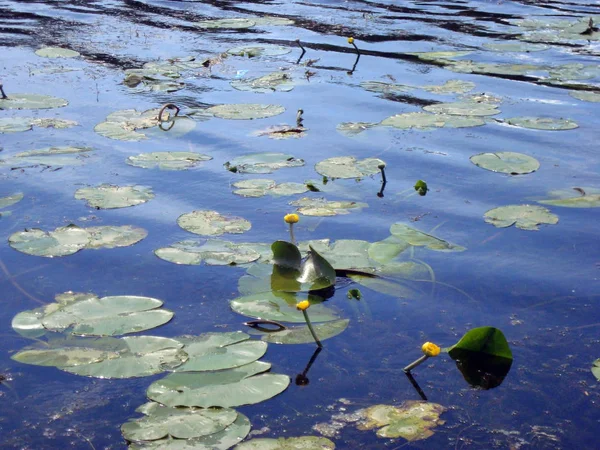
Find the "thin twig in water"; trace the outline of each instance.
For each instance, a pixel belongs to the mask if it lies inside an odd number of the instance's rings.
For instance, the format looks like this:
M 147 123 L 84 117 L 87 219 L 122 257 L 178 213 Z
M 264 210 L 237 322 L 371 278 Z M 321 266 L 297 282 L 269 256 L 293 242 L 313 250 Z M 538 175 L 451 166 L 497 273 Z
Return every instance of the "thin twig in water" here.
M 14 278 L 0 258 L 0 268 L 4 273 L 6 275 L 7 279 L 16 289 L 22 293 L 27 297 L 32 300 L 42 305 L 44 305 L 47 303 L 37 298 L 30 294 L 17 283 Z

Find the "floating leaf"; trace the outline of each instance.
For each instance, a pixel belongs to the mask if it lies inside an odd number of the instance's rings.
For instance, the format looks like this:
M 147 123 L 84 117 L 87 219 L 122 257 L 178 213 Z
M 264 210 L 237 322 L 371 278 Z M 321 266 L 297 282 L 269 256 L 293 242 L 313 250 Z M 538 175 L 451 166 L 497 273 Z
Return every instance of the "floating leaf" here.
M 409 92 L 416 88 L 412 86 L 401 85 L 376 81 L 364 81 L 360 83 L 361 87 L 367 91 L 385 94 L 395 94 Z
M 459 61 L 446 61 L 445 67 L 453 72 L 464 73 L 486 74 L 499 75 L 511 75 L 515 76 L 522 75 L 526 75 L 531 72 L 538 72 L 545 69 L 544 67 L 528 64 L 504 64 L 492 63 L 476 62 L 469 60 L 463 60 Z
M 372 128 L 378 125 L 377 123 L 357 122 L 346 122 L 344 123 L 340 123 L 336 128 L 337 131 L 346 136 L 352 137 L 370 128 Z
M 236 446 L 236 450 L 331 450 L 335 449 L 335 444 L 327 438 L 314 436 L 302 436 L 300 437 L 280 438 L 276 439 L 264 438 L 257 438 L 246 441 Z
M 108 209 L 129 207 L 144 203 L 154 198 L 154 194 L 151 188 L 142 186 L 118 186 L 103 184 L 97 187 L 82 188 L 75 191 L 75 198 L 79 200 L 87 200 L 88 206 L 100 209 Z
M 249 91 L 257 93 L 286 92 L 293 90 L 295 84 L 289 74 L 285 72 L 274 72 L 258 78 L 239 80 L 234 80 L 229 84 L 236 89 L 242 91 Z
M 239 244 L 227 241 L 214 239 L 200 242 L 196 241 L 183 241 L 172 244 L 170 247 L 160 248 L 155 251 L 156 256 L 162 259 L 176 264 L 197 265 L 204 263 L 208 265 L 233 265 L 246 264 L 258 260 L 261 255 L 247 244 Z
M 250 58 L 263 56 L 268 57 L 282 56 L 291 52 L 291 48 L 273 45 L 263 45 L 261 46 L 244 46 L 233 48 L 227 51 L 229 55 L 246 57 Z
M 309 191 L 305 184 L 293 182 L 277 184 L 274 180 L 266 179 L 253 179 L 251 180 L 245 180 L 233 183 L 233 187 L 238 188 L 232 193 L 245 197 L 261 197 L 265 195 L 278 196 L 285 196 L 303 193 Z
M 479 167 L 495 172 L 507 173 L 512 175 L 525 174 L 536 171 L 540 166 L 539 161 L 532 157 L 521 153 L 511 152 L 496 152 L 494 153 L 481 153 L 470 157 L 471 162 Z
M 57 47 L 43 47 L 43 48 L 36 50 L 35 53 L 37 56 L 49 58 L 73 58 L 81 55 L 79 53 L 69 49 Z
M 10 206 L 17 203 L 22 200 L 24 196 L 23 193 L 18 193 L 8 196 L 4 197 L 0 197 L 0 208 L 4 208 Z
M 178 225 L 182 228 L 190 232 L 201 235 L 215 236 L 227 233 L 239 234 L 249 230 L 252 227 L 250 222 L 240 217 L 222 215 L 216 211 L 206 210 L 199 210 L 181 215 L 177 220 Z
M 211 156 L 206 155 L 193 152 L 150 152 L 128 157 L 126 161 L 128 165 L 149 169 L 157 168 L 161 170 L 183 170 L 197 166 L 202 162 L 212 160 Z
M 58 129 L 69 128 L 78 125 L 76 121 L 48 118 L 15 117 L 10 118 L 0 118 L 0 133 L 7 133 L 29 131 L 35 126 L 43 128 L 53 128 Z
M 83 164 L 88 152 L 94 150 L 89 147 L 58 146 L 56 147 L 50 147 L 23 152 L 17 153 L 14 157 L 4 161 L 4 164 L 13 167 L 18 167 L 38 165 L 53 166 L 74 166 Z
M 457 252 L 466 250 L 465 248 L 440 239 L 428 234 L 415 229 L 405 224 L 399 222 L 392 225 L 389 232 L 396 237 L 414 246 L 424 246 L 429 249 L 439 251 L 452 251 Z
M 549 47 L 548 45 L 540 44 L 535 44 L 520 42 L 491 42 L 485 43 L 482 46 L 488 50 L 499 52 L 535 52 L 547 50 Z
M 266 136 L 272 139 L 277 139 L 300 138 L 306 135 L 307 128 L 300 126 L 292 126 L 283 124 L 283 125 L 270 126 L 262 130 L 251 133 L 255 136 Z
M 365 208 L 369 206 L 365 203 L 350 201 L 328 201 L 323 198 L 316 198 L 304 197 L 300 199 L 289 203 L 292 206 L 298 207 L 297 212 L 300 214 L 310 216 L 331 216 L 349 214 L 349 210 Z
M 305 165 L 304 160 L 296 158 L 291 155 L 282 153 L 267 152 L 265 153 L 258 153 L 237 157 L 230 161 L 226 162 L 224 166 L 230 171 L 241 173 L 266 174 L 282 168 L 296 167 Z
M 583 101 L 592 102 L 600 102 L 600 93 L 596 92 L 582 91 L 571 91 L 570 90 L 569 95 L 575 98 Z
M 219 19 L 207 20 L 194 23 L 195 26 L 202 28 L 207 28 L 211 29 L 216 28 L 228 28 L 233 29 L 248 28 L 252 27 L 257 24 L 253 20 L 244 18 L 227 18 L 223 19 Z
M 289 327 L 282 331 L 267 333 L 262 335 L 261 339 L 266 342 L 278 344 L 298 344 L 313 343 L 314 339 L 308 327 L 306 325 L 300 326 Z M 342 319 L 313 325 L 315 332 L 321 341 L 328 339 L 342 333 L 347 327 L 349 323 L 349 319 Z
M 282 17 L 268 16 L 264 16 L 262 17 L 254 17 L 250 18 L 256 23 L 256 26 L 283 26 L 292 25 L 295 23 L 293 20 Z
M 596 359 L 598 360 L 595 360 L 591 369 L 592 372 L 595 377 L 600 381 L 600 359 Z
M 218 118 L 237 120 L 246 120 L 259 119 L 271 117 L 281 114 L 285 111 L 284 107 L 279 105 L 263 104 L 221 104 L 206 109 L 206 113 L 211 114 Z
M 343 157 L 335 157 L 326 159 L 316 164 L 315 169 L 319 174 L 331 178 L 360 178 L 376 174 L 381 171 L 380 166 L 386 163 L 379 158 L 367 158 L 360 160 L 350 156 Z
M 267 345 L 265 342 L 257 341 L 249 341 L 239 342 L 242 338 L 237 337 L 238 341 L 224 343 L 220 345 L 212 339 L 207 339 L 204 334 L 198 337 L 178 338 L 185 346 L 184 350 L 188 354 L 189 358 L 186 362 L 177 368 L 174 372 L 189 372 L 210 371 L 235 368 L 249 364 L 259 359 L 266 353 Z M 230 334 L 242 334 L 244 339 L 250 337 L 243 333 L 227 333 Z
M 553 197 L 557 197 L 556 199 L 552 199 L 537 201 L 540 203 L 549 205 L 576 208 L 585 208 L 600 207 L 600 190 L 592 188 L 587 187 L 583 188 L 574 188 L 570 190 L 564 190 L 552 191 L 548 194 Z
M 434 403 L 419 401 L 405 401 L 400 407 L 396 407 L 389 405 L 375 405 L 365 410 L 366 420 L 359 423 L 358 428 L 362 430 L 367 430 L 376 428 L 380 428 L 377 432 L 377 436 L 385 438 L 396 438 L 401 437 L 410 442 L 425 439 L 433 435 L 433 428 L 446 423 L 438 417 L 446 410 L 442 405 Z
M 472 51 L 436 51 L 432 52 L 411 52 L 407 54 L 412 55 L 419 57 L 419 59 L 431 61 L 432 60 L 446 59 L 459 57 L 466 56 L 472 53 Z
M 484 103 L 458 102 L 451 103 L 442 103 L 430 105 L 423 107 L 424 110 L 435 114 L 467 116 L 488 116 L 495 115 L 500 113 L 496 105 L 492 104 Z
M 108 115 L 105 120 L 94 127 L 95 132 L 105 137 L 112 139 L 126 141 L 139 141 L 147 139 L 149 136 L 176 137 L 180 136 L 192 130 L 195 126 L 195 121 L 188 118 L 179 116 L 167 121 L 160 122 L 158 115 L 161 109 L 152 109 L 141 112 L 132 109 L 117 111 Z M 163 112 L 163 120 L 168 115 Z
M 509 227 L 514 225 L 518 228 L 525 230 L 538 230 L 540 224 L 558 224 L 559 218 L 544 207 L 524 204 L 526 205 L 511 205 L 495 208 L 488 211 L 483 215 L 486 222 L 500 228 Z
M 471 329 L 459 340 L 459 342 L 448 349 L 450 357 L 456 351 L 460 350 L 481 353 L 492 356 L 507 358 L 512 360 L 513 356 L 508 343 L 503 333 L 497 328 L 487 326 Z
M 211 407 L 229 407 L 259 403 L 280 394 L 288 387 L 290 380 L 287 375 L 264 373 L 270 369 L 271 364 L 256 361 L 241 367 L 222 371 L 193 373 L 173 373 L 151 384 L 147 391 L 147 395 L 150 399 L 170 407 L 181 406 L 194 406 L 206 408 Z
M 64 99 L 40 94 L 11 94 L 5 99 L 0 99 L 0 110 L 5 109 L 49 109 L 61 107 L 68 105 L 68 101 Z
M 535 117 L 515 117 L 503 120 L 507 124 L 523 128 L 541 130 L 557 131 L 560 130 L 568 130 L 578 128 L 578 124 L 569 119 L 562 119 Z
M 408 129 L 429 130 L 437 128 L 457 128 L 481 126 L 485 124 L 485 121 L 479 117 L 469 117 L 446 114 L 433 114 L 422 112 L 416 112 L 412 113 L 408 113 L 395 115 L 383 120 L 380 125 L 403 129 Z
M 474 89 L 476 85 L 472 82 L 459 80 L 448 80 L 442 85 L 428 85 L 420 87 L 424 90 L 437 94 L 463 94 L 468 92 Z

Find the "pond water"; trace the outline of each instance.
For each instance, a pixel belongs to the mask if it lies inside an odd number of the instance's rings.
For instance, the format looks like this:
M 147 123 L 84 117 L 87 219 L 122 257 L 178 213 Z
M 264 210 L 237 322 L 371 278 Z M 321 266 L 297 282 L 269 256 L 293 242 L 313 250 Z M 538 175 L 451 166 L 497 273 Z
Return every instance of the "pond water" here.
M 16 314 L 53 302 L 56 295 L 68 291 L 93 293 L 99 296 L 132 295 L 159 298 L 174 315 L 171 322 L 138 335 L 173 337 L 213 332 L 252 331 L 243 323 L 250 319 L 231 310 L 229 301 L 241 295 L 237 283 L 249 267 L 174 264 L 157 257 L 154 250 L 199 237 L 177 226 L 179 216 L 201 209 L 246 218 L 253 226 L 242 234 L 225 234 L 219 238 L 234 242 L 269 243 L 290 238 L 283 216 L 297 209 L 288 203 L 304 197 L 367 203 L 366 207 L 327 217 L 301 215 L 293 231 L 300 242 L 319 239 L 380 241 L 388 238 L 392 224 L 401 223 L 467 249 L 458 253 L 411 245 L 396 260 L 418 264 L 421 273 L 403 278 L 384 293 L 339 276 L 334 295 L 325 303 L 350 323 L 341 334 L 323 341 L 324 349 L 313 358 L 315 344 L 269 345 L 263 360 L 272 364 L 271 372 L 291 377 L 287 390 L 267 401 L 235 408 L 249 418 L 254 439 L 319 435 L 334 416 L 379 404 L 396 405 L 422 398 L 401 369 L 421 355 L 421 346 L 426 340 L 448 348 L 472 327 L 493 326 L 503 331 L 513 352 L 514 363 L 501 385 L 487 391 L 470 386 L 446 353 L 412 371 L 427 399 L 446 408 L 432 436 L 414 441 L 384 438 L 349 424 L 328 436 L 338 448 L 596 448 L 600 387 L 590 368 L 599 356 L 600 278 L 598 130 L 600 7 L 592 1 L 351 1 L 261 2 L 146 0 L 42 1 L 0 0 L 1 83 L 9 99 L 18 94 L 40 94 L 68 100 L 68 106 L 50 109 L 8 109 L 0 103 L 0 198 L 22 193 L 24 199 L 0 210 L 0 331 L 1 337 L 0 431 L 3 448 L 128 448 L 119 426 L 140 415 L 134 410 L 147 401 L 146 388 L 166 374 L 124 379 L 91 378 L 11 359 L 35 340 L 16 334 L 10 323 Z M 71 224 L 83 227 L 132 225 L 147 230 L 147 237 L 131 246 L 82 250 L 67 256 L 48 258 L 17 252 L 7 242 L 15 233 L 36 228 L 48 231 Z M 117 110 L 158 108 L 167 103 L 176 104 L 194 127 L 184 134 L 185 120 L 169 131 L 152 130 L 140 141 L 124 141 L 100 135 L 93 128 Z M 100 209 L 73 198 L 76 190 L 103 184 L 151 186 L 155 198 L 128 208 Z M 483 219 L 486 212 L 500 206 L 527 204 L 545 207 L 559 219 L 536 230 L 494 226 Z M 385 160 L 386 186 L 377 170 L 358 179 L 323 179 L 314 166 L 326 158 L 345 156 Z M 266 152 L 285 153 L 306 163 L 261 175 L 226 170 L 223 164 L 243 155 Z M 201 153 L 213 158 L 186 170 L 147 169 L 125 164 L 129 156 L 165 151 Z M 321 191 L 286 196 L 245 197 L 233 194 L 235 182 L 256 179 L 301 183 L 311 180 Z M 470 159 L 474 154 L 514 152 L 534 157 L 540 168 L 517 175 L 478 168 Z M 435 117 L 429 130 L 379 125 L 385 118 L 455 101 L 469 112 Z M 230 120 L 212 116 L 203 110 L 216 104 L 281 104 L 283 114 L 252 120 Z M 50 162 L 18 159 L 18 153 L 58 146 L 90 147 L 92 151 Z M 518 126 L 517 117 L 567 119 L 578 128 L 549 131 Z M 174 76 L 174 69 L 140 72 L 125 85 L 126 70 L 175 58 L 190 65 Z M 566 197 L 591 196 L 587 209 L 537 202 L 552 199 L 552 191 L 567 191 Z M 476 114 L 482 108 L 498 107 L 477 126 L 454 128 L 453 120 Z M 80 53 L 72 58 L 47 58 L 34 53 L 45 46 L 67 48 Z M 275 54 L 236 56 L 225 52 L 238 46 L 276 48 Z M 294 128 L 290 139 L 276 139 L 257 133 L 286 123 Z M 78 125 L 65 129 L 37 126 L 40 117 L 76 121 Z M 254 85 L 250 81 L 274 72 L 285 73 L 282 85 Z M 357 134 L 343 133 L 340 123 L 373 123 Z M 33 125 L 29 131 L 7 132 L 19 119 Z M 424 179 L 429 189 L 423 197 L 412 186 Z M 351 288 L 360 288 L 361 300 L 346 298 Z M 304 373 L 310 382 L 296 384 L 296 375 Z M 215 19 L 248 19 L 221 25 Z M 304 131 L 295 125 L 300 108 Z M 433 56 L 427 52 L 465 52 Z

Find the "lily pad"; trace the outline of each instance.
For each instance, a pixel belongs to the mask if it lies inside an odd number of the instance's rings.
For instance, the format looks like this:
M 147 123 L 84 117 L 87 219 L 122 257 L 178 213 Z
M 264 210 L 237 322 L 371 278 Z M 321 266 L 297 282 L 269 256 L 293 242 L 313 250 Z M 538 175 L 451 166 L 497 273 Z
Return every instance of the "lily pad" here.
M 327 438 L 314 436 L 302 436 L 300 437 L 280 438 L 276 439 L 264 438 L 257 438 L 246 441 L 236 446 L 236 450 L 331 450 L 335 449 L 335 444 Z
M 428 85 L 420 87 L 424 90 L 437 94 L 463 94 L 469 92 L 475 88 L 475 83 L 467 81 L 459 80 L 448 80 L 442 85 Z
M 90 234 L 90 240 L 85 248 L 92 249 L 125 247 L 133 245 L 145 238 L 148 234 L 146 230 L 139 227 L 125 225 L 123 226 L 107 226 L 89 227 L 85 229 Z
M 151 188 L 142 186 L 119 186 L 103 184 L 97 187 L 91 187 L 78 189 L 75 193 L 75 198 L 79 200 L 87 200 L 88 206 L 98 209 L 109 209 L 129 207 L 144 203 L 154 198 L 154 194 Z
M 194 23 L 195 26 L 202 28 L 206 28 L 211 29 L 215 28 L 224 29 L 228 28 L 233 29 L 249 28 L 254 26 L 257 24 L 252 20 L 244 18 L 225 18 L 223 19 L 219 19 L 207 20 Z
M 283 26 L 292 25 L 295 23 L 293 20 L 282 17 L 270 16 L 264 16 L 262 17 L 254 17 L 250 18 L 256 23 L 256 26 Z
M 459 342 L 448 349 L 448 352 L 451 357 L 459 351 L 466 351 L 484 354 L 491 356 L 505 358 L 510 360 L 514 359 L 509 345 L 503 333 L 497 328 L 487 326 L 471 329 L 459 340 Z
M 471 162 L 479 167 L 495 172 L 505 173 L 513 175 L 524 174 L 530 173 L 536 171 L 540 166 L 539 161 L 534 158 L 524 154 L 513 152 L 497 152 L 493 153 L 481 153 L 470 157 Z
M 509 227 L 514 225 L 518 228 L 525 230 L 538 230 L 540 224 L 556 224 L 559 220 L 558 216 L 554 215 L 546 208 L 540 206 L 526 205 L 511 205 L 495 208 L 486 212 L 484 218 L 486 222 L 500 228 Z
M 266 174 L 282 168 L 297 167 L 302 166 L 306 163 L 302 159 L 296 158 L 291 155 L 282 153 L 267 152 L 265 153 L 256 153 L 238 157 L 224 164 L 225 168 L 232 172 L 241 173 Z
M 259 403 L 275 396 L 286 390 L 290 382 L 288 375 L 265 373 L 272 366 L 268 363 L 256 361 L 238 368 L 213 372 L 185 373 L 173 373 L 151 384 L 147 391 L 147 395 L 150 399 L 170 407 L 182 406 L 207 408 L 212 407 L 229 407 Z
M 596 359 L 598 360 L 595 360 L 591 369 L 592 372 L 595 377 L 600 381 L 600 359 Z
M 328 201 L 323 198 L 316 198 L 304 197 L 300 199 L 289 203 L 292 206 L 298 207 L 297 212 L 300 214 L 308 216 L 322 216 L 320 217 L 350 214 L 350 210 L 360 209 L 369 206 L 365 203 L 350 201 Z
M 277 184 L 274 180 L 266 179 L 253 179 L 251 180 L 245 180 L 233 183 L 233 187 L 238 188 L 232 193 L 245 197 L 261 197 L 266 195 L 277 196 L 288 196 L 303 193 L 309 191 L 306 185 L 302 183 L 292 183 L 292 182 Z
M 250 246 L 246 244 L 240 244 L 222 240 L 214 239 L 202 242 L 194 241 L 183 241 L 172 244 L 170 247 L 160 248 L 155 251 L 156 256 L 162 259 L 176 264 L 197 265 L 204 263 L 208 265 L 233 265 L 246 264 L 258 260 L 261 255 Z
M 538 201 L 538 203 L 554 206 L 577 208 L 587 208 L 600 207 L 600 189 L 590 188 L 589 187 L 581 188 L 577 187 L 570 190 L 565 190 L 551 191 L 549 195 L 557 198 Z
M 380 124 L 375 123 L 360 122 L 344 122 L 337 125 L 336 130 L 343 135 L 348 137 L 352 137 L 357 135 L 368 129 L 372 128 Z
M 128 157 L 126 161 L 128 165 L 149 169 L 157 168 L 161 170 L 184 170 L 197 166 L 202 162 L 214 159 L 210 156 L 193 152 L 150 152 Z
M 570 119 L 554 118 L 530 117 L 514 117 L 503 120 L 504 122 L 510 125 L 528 129 L 545 130 L 552 131 L 577 129 L 579 125 Z
M 281 114 L 285 111 L 284 107 L 279 105 L 265 104 L 221 104 L 206 109 L 206 113 L 211 114 L 216 117 L 234 120 L 246 120 L 259 119 L 271 117 Z
M 13 167 L 18 167 L 40 165 L 51 167 L 61 166 L 75 166 L 82 165 L 87 157 L 87 153 L 94 149 L 87 147 L 57 146 L 44 148 L 18 153 L 13 157 L 4 161 L 3 164 Z
M 205 335 L 198 336 L 200 337 L 178 338 L 185 346 L 184 350 L 188 354 L 189 358 L 185 363 L 175 369 L 175 372 L 192 372 L 209 371 L 229 369 L 246 365 L 251 363 L 261 358 L 266 352 L 268 343 L 254 340 L 241 342 L 235 341 L 230 343 L 226 342 L 222 344 L 211 342 L 215 340 L 207 339 Z M 250 337 L 242 333 L 227 333 L 230 334 L 242 334 L 244 340 Z
M 379 125 L 403 129 L 431 130 L 437 128 L 459 128 L 481 126 L 485 124 L 485 121 L 479 117 L 469 117 L 457 115 L 443 114 L 432 114 L 424 112 L 409 113 L 394 115 L 383 120 Z
M 250 222 L 240 217 L 222 215 L 216 211 L 206 210 L 199 210 L 181 215 L 177 220 L 178 225 L 182 228 L 190 232 L 200 235 L 216 236 L 226 233 L 240 234 L 246 231 L 250 230 L 251 226 Z
M 366 415 L 366 421 L 359 422 L 358 429 L 365 430 L 379 428 L 376 435 L 383 438 L 396 438 L 401 437 L 410 442 L 425 439 L 433 435 L 434 433 L 433 429 L 439 425 L 446 423 L 438 417 L 446 410 L 443 406 L 435 403 L 419 401 L 405 401 L 400 407 L 396 407 L 389 405 L 376 405 L 369 408 L 363 413 Z
M 4 208 L 10 206 L 17 203 L 22 200 L 24 196 L 23 193 L 17 193 L 4 197 L 0 197 L 0 208 Z
M 488 43 L 484 43 L 483 47 L 489 50 L 497 52 L 523 52 L 525 53 L 542 51 L 547 50 L 550 46 L 543 44 L 535 44 L 523 42 L 490 42 Z
M 464 73 L 486 74 L 497 75 L 512 75 L 516 76 L 521 75 L 526 75 L 532 72 L 539 72 L 545 70 L 546 68 L 542 66 L 538 66 L 530 64 L 505 64 L 493 63 L 477 62 L 469 60 L 463 60 L 459 61 L 446 61 L 445 67 L 453 72 Z
M 399 222 L 392 225 L 389 232 L 394 236 L 414 246 L 424 246 L 430 250 L 441 251 L 460 252 L 465 250 L 465 248 L 448 242 L 413 228 L 405 224 Z
M 223 430 L 234 422 L 238 414 L 235 410 L 227 408 L 215 409 L 175 408 L 166 407 L 154 402 L 139 407 L 137 412 L 142 412 L 146 415 L 141 418 L 128 421 L 121 426 L 121 431 L 125 439 L 132 441 L 152 441 L 169 436 L 180 439 L 187 439 L 210 435 Z
M 306 325 L 289 327 L 284 330 L 272 333 L 266 333 L 262 335 L 261 339 L 266 342 L 278 344 L 304 344 L 314 342 L 314 338 Z M 349 319 L 341 319 L 337 320 L 313 325 L 315 332 L 321 341 L 331 338 L 340 334 L 346 329 L 349 323 Z
M 35 53 L 37 56 L 49 58 L 72 58 L 80 56 L 80 53 L 69 49 L 57 47 L 43 47 L 43 48 L 36 50 Z
M 73 127 L 79 125 L 75 121 L 59 119 L 46 118 L 16 117 L 10 118 L 0 118 L 0 133 L 8 133 L 28 131 L 32 129 L 35 126 L 42 128 L 51 128 L 60 129 Z
M 264 57 L 272 57 L 281 56 L 289 53 L 293 50 L 291 48 L 287 47 L 272 45 L 263 45 L 259 46 L 244 46 L 233 48 L 227 51 L 227 54 L 234 56 L 248 57 L 249 58 L 266 56 Z
M 452 103 L 442 103 L 430 105 L 423 107 L 424 110 L 435 114 L 466 116 L 492 116 L 500 113 L 496 105 L 492 104 L 484 103 L 458 102 L 454 102 Z
M 279 71 L 271 73 L 258 78 L 239 80 L 234 80 L 229 84 L 236 89 L 242 91 L 249 91 L 257 93 L 286 92 L 293 90 L 295 84 L 288 73 Z
M 429 61 L 434 60 L 454 58 L 466 56 L 472 53 L 472 51 L 433 51 L 431 52 L 412 52 L 407 54 L 416 56 L 420 59 Z
M 360 83 L 361 87 L 367 91 L 385 94 L 393 94 L 409 92 L 416 88 L 412 86 L 401 85 L 377 81 L 364 81 Z
M 598 92 L 580 91 L 571 91 L 570 90 L 569 95 L 575 98 L 583 101 L 592 102 L 600 102 L 600 93 Z
M 40 94 L 21 94 L 17 93 L 8 95 L 8 98 L 4 99 L 0 99 L 0 110 L 5 109 L 49 109 L 61 107 L 68 105 L 68 101 L 64 99 Z
M 379 173 L 381 171 L 380 166 L 386 163 L 379 158 L 367 158 L 360 160 L 350 156 L 344 156 L 325 159 L 315 165 L 316 172 L 324 176 L 331 178 L 361 178 Z

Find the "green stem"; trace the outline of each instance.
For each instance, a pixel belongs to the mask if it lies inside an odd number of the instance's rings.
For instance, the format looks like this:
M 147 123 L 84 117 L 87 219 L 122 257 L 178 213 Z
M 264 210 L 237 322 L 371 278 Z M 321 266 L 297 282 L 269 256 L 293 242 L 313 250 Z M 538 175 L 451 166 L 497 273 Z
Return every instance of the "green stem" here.
M 316 343 L 318 347 L 322 348 L 323 346 L 316 334 L 312 326 L 311 322 L 309 318 L 306 310 L 302 310 L 303 314 L 308 327 L 310 331 L 312 336 Z
M 424 362 L 430 357 L 426 355 L 424 355 L 412 363 L 406 366 L 403 370 L 406 373 L 410 372 L 413 369 Z

